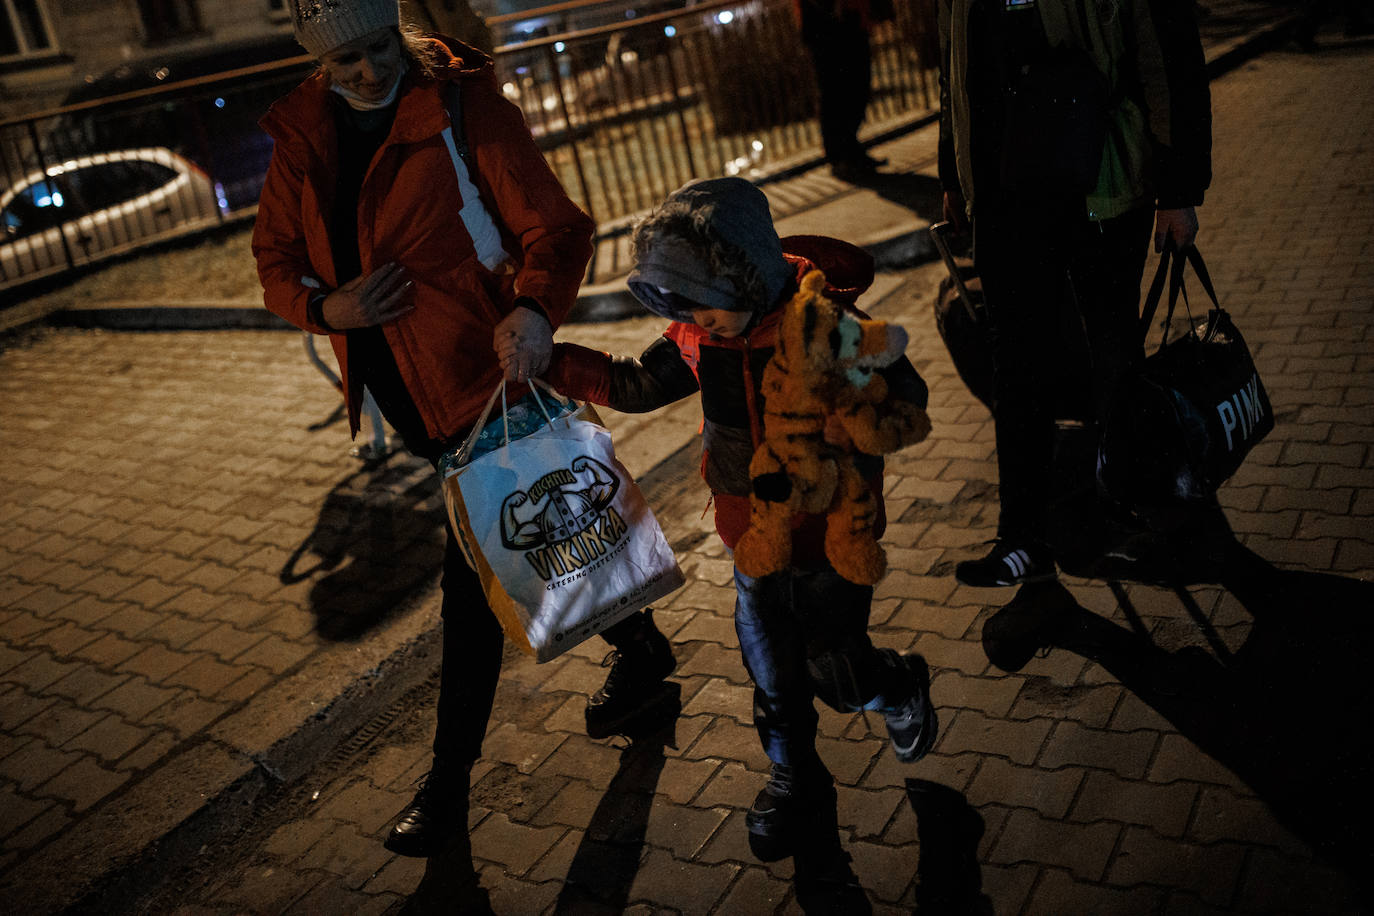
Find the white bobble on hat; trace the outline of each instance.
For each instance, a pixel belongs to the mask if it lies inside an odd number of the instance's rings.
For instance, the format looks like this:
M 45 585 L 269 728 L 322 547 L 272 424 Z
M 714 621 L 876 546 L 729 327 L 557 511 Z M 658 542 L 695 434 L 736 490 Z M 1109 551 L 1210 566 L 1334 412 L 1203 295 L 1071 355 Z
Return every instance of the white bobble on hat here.
M 398 0 L 291 0 L 294 32 L 297 41 L 314 57 L 318 59 L 342 45 L 384 28 L 397 28 L 400 20 Z

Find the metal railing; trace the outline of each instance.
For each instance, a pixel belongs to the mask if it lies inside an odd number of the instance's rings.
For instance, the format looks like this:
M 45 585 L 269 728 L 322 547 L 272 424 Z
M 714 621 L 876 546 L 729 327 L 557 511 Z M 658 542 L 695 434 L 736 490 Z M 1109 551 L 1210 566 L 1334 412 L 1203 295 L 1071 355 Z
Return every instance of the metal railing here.
M 755 179 L 819 154 L 814 75 L 789 0 L 715 0 L 608 25 L 507 44 L 495 51 L 500 88 L 522 111 L 541 149 L 573 198 L 597 220 L 603 234 L 622 231 L 631 219 L 691 178 L 740 173 Z M 0 214 L 7 236 L 0 239 L 0 290 L 183 232 L 253 213 L 271 152 L 271 141 L 255 127 L 260 114 L 311 70 L 311 61 L 304 56 L 0 122 L 0 188 Z M 933 25 L 921 0 L 895 0 L 895 17 L 874 27 L 872 92 L 867 129 L 876 133 L 933 108 Z M 147 200 L 134 200 L 92 216 L 83 184 L 94 185 L 80 170 L 99 151 L 163 146 L 190 164 L 193 185 L 206 184 L 214 193 L 186 195 L 188 200 L 210 200 L 205 212 L 149 215 Z M 44 179 L 17 204 L 6 199 L 35 178 Z M 586 9 L 591 0 L 574 0 L 549 9 Z M 50 192 L 69 185 L 56 210 Z M 33 218 L 55 224 L 33 229 Z

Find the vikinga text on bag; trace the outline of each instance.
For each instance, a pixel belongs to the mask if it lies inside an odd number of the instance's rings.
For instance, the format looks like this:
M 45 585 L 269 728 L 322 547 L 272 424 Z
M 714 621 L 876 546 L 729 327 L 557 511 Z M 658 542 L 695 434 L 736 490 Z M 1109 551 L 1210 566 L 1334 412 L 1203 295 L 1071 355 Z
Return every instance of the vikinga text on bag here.
M 622 483 L 618 476 L 603 464 L 583 454 L 573 460 L 569 467 L 556 469 L 542 476 L 525 491 L 517 490 L 505 497 L 501 509 L 501 541 L 506 550 L 520 551 L 550 591 L 582 578 L 624 550 L 628 543 L 628 525 L 611 504 Z M 525 507 L 539 507 L 522 520 L 519 516 Z
M 1218 403 L 1216 407 L 1225 435 L 1228 452 L 1234 451 L 1237 446 L 1245 444 L 1265 414 L 1263 402 L 1259 394 L 1260 381 L 1257 372 L 1252 374 L 1248 383 L 1225 400 Z M 1233 437 L 1233 432 L 1240 426 L 1241 439 L 1237 442 Z

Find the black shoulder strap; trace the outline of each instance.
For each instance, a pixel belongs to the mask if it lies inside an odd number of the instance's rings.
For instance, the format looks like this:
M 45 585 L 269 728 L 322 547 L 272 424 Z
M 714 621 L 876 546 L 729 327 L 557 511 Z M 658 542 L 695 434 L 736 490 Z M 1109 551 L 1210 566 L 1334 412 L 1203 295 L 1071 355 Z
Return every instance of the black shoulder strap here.
M 445 82 L 444 93 L 445 107 L 449 117 L 455 147 L 469 174 L 469 178 L 476 184 L 476 170 L 474 161 L 467 143 L 464 122 L 462 102 L 462 85 L 460 81 Z

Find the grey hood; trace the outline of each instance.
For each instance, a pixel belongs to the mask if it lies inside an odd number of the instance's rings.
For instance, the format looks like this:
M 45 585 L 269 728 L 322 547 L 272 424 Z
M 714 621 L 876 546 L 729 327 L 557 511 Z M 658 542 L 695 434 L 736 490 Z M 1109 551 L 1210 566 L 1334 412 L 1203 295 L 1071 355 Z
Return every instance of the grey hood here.
M 637 264 L 627 281 L 632 294 L 652 312 L 674 321 L 691 322 L 691 303 L 707 308 L 763 313 L 772 310 L 794 274 L 774 228 L 766 196 L 750 182 L 739 177 L 693 181 L 674 192 L 634 229 L 634 246 Z

